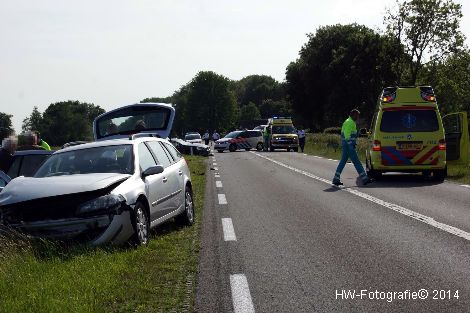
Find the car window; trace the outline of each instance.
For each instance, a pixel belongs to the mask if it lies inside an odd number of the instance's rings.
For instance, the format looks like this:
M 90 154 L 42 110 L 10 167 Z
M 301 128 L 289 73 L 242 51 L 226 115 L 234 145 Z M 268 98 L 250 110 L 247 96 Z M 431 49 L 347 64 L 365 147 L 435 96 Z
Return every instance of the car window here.
M 249 133 L 251 138 L 252 137 L 260 137 L 261 135 L 261 133 L 257 131 L 251 131 Z
M 29 177 L 33 176 L 42 163 L 50 156 L 48 155 L 24 155 L 22 165 L 20 169 L 19 176 L 24 176 Z
M 179 161 L 180 160 L 182 156 L 180 152 L 172 145 L 167 143 L 163 143 L 164 145 L 172 156 L 175 161 Z
M 397 111 L 384 111 L 382 117 L 380 128 L 381 132 L 431 132 L 439 130 L 439 125 L 436 112 L 433 110 L 399 110 Z
M 248 132 L 243 132 L 241 133 L 240 133 L 238 137 L 245 138 L 249 138 L 250 137 Z
M 149 149 L 144 143 L 140 143 L 138 147 L 139 160 L 140 166 L 142 172 L 153 166 L 157 165 L 154 158 Z
M 157 141 L 149 141 L 151 142 L 147 142 L 147 143 L 152 151 L 156 157 L 159 164 L 166 168 L 166 167 L 170 166 L 172 162 L 171 162 L 163 148 Z
M 8 176 L 13 179 L 13 178 L 17 178 L 20 167 L 23 156 L 16 156 L 14 160 L 7 173 Z

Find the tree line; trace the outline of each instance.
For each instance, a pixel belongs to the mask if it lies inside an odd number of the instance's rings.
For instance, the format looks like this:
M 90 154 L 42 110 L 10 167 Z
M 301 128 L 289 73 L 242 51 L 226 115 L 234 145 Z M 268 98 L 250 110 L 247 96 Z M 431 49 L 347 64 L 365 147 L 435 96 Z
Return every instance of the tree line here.
M 378 95 L 383 87 L 398 85 L 429 85 L 434 86 L 442 113 L 463 110 L 470 111 L 470 54 L 460 27 L 463 8 L 452 0 L 402 0 L 396 2 L 395 6 L 387 9 L 387 13 L 384 17 L 384 31 L 378 31 L 363 25 L 356 24 L 324 26 L 307 35 L 307 41 L 300 50 L 298 58 L 287 65 L 285 81 L 280 82 L 267 75 L 250 75 L 237 81 L 211 71 L 203 71 L 168 97 L 145 98 L 140 102 L 158 102 L 173 103 L 177 112 L 173 130 L 178 136 L 187 131 L 217 130 L 223 132 L 238 127 L 247 127 L 273 116 L 292 116 L 296 124 L 315 131 L 321 131 L 327 127 L 338 126 L 352 108 L 359 108 L 365 120 L 369 121 L 375 107 Z M 36 107 L 23 124 L 23 130 L 38 129 L 54 146 L 73 140 L 88 140 L 92 138 L 91 122 L 103 109 L 96 105 L 75 101 L 52 103 L 42 114 Z M 11 116 L 0 112 L 0 136 L 11 131 Z

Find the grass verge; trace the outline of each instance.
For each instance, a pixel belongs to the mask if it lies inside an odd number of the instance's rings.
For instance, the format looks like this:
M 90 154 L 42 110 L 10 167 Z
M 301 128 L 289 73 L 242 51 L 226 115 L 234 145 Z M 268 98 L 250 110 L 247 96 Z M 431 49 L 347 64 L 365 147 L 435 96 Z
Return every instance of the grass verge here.
M 205 157 L 186 157 L 191 170 L 196 208 L 196 223 L 191 227 L 178 227 L 175 223 L 169 222 L 157 228 L 147 246 L 135 248 L 127 247 L 107 247 L 95 248 L 87 246 L 73 246 L 65 247 L 55 243 L 42 241 L 34 243 L 24 238 L 0 237 L 0 312 L 192 312 L 196 285 L 201 221 L 204 199 L 205 177 Z
M 323 156 L 327 158 L 338 159 L 341 157 L 340 138 L 338 135 L 330 134 L 316 134 L 307 134 L 306 144 L 304 152 L 311 155 Z M 464 184 L 470 184 L 470 166 L 461 165 L 449 163 L 448 166 L 448 174 L 447 179 Z M 358 138 L 357 150 L 359 157 L 364 164 L 367 146 L 367 140 L 364 138 Z

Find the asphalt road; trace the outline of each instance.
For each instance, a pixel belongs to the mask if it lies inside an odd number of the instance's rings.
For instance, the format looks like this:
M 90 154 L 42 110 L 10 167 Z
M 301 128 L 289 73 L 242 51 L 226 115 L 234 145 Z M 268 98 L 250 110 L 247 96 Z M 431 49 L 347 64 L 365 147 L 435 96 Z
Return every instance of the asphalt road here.
M 347 165 L 342 177 L 346 188 L 340 189 L 329 185 L 337 163 L 334 161 L 291 152 L 260 153 L 254 152 L 226 153 L 210 158 L 212 170 L 208 169 L 206 200 L 203 223 L 199 281 L 196 298 L 196 310 L 200 312 L 470 312 L 470 188 L 447 182 L 438 184 L 414 175 L 392 175 L 365 188 L 357 184 L 357 175 L 352 165 Z M 349 299 L 355 290 L 355 299 Z

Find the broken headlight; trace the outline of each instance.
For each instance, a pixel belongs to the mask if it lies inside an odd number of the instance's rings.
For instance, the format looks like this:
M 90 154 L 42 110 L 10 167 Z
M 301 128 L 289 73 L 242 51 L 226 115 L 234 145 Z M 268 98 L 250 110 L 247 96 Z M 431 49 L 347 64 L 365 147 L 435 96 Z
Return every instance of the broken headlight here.
M 105 213 L 116 211 L 116 213 L 120 213 L 119 211 L 125 199 L 122 195 L 115 195 L 112 194 L 108 195 L 102 196 L 79 205 L 78 210 L 78 214 L 82 214 L 95 213 L 102 211 Z

